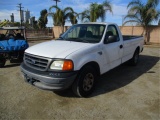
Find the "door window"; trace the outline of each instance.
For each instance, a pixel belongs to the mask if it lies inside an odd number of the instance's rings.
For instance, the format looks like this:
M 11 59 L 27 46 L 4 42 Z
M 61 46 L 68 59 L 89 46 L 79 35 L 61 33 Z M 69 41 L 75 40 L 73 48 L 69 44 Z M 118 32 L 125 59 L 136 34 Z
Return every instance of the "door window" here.
M 115 25 L 109 25 L 107 29 L 106 35 L 105 39 L 109 42 L 108 43 L 118 42 L 120 40 L 119 35 L 117 29 Z M 112 38 L 112 39 L 111 40 L 111 38 Z

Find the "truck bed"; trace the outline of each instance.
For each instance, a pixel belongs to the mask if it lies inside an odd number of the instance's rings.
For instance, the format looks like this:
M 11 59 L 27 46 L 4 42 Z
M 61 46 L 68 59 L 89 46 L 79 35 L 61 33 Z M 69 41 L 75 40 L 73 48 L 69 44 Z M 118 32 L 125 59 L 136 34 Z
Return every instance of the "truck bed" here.
M 124 41 L 130 40 L 142 37 L 144 36 L 134 36 L 126 35 L 122 35 Z

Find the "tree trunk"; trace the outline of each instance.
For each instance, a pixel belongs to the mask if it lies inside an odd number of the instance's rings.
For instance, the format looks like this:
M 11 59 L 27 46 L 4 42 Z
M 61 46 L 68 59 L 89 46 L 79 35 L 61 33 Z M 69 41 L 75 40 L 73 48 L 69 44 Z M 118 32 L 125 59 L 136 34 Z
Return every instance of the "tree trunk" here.
M 64 33 L 64 28 L 65 22 L 62 22 L 61 29 L 62 27 L 62 33 Z
M 148 44 L 150 41 L 150 32 L 148 28 L 148 26 L 146 26 L 145 29 L 145 44 Z
M 144 28 L 144 43 L 147 44 L 147 26 L 142 27 Z

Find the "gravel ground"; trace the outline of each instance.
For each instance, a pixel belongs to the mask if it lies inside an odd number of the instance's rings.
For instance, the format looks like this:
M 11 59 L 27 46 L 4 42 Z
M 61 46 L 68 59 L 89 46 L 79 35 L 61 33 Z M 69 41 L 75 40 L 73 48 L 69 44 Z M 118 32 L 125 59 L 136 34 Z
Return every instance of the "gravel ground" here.
M 0 119 L 93 119 L 97 120 L 112 119 L 138 120 L 143 120 L 151 119 L 156 120 L 160 119 L 160 47 L 149 46 L 151 47 L 145 47 L 143 52 L 140 56 L 140 60 L 138 66 L 133 67 L 126 65 L 122 65 L 101 76 L 97 84 L 97 87 L 93 94 L 88 98 L 78 98 L 72 93 L 70 89 L 59 95 L 49 91 L 42 90 L 25 83 L 21 74 L 19 64 L 12 64 L 7 62 L 5 67 L 0 69 Z M 32 42 L 31 45 L 36 44 L 36 42 Z

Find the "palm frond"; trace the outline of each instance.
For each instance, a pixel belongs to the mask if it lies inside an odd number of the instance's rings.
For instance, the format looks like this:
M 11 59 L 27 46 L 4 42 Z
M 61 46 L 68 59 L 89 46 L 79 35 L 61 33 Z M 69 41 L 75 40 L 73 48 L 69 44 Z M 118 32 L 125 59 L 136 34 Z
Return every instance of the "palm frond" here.
M 125 16 L 124 19 L 124 20 L 129 21 L 132 20 L 136 21 L 141 24 L 142 22 L 140 18 L 139 20 L 139 17 L 133 14 L 129 14 Z M 128 19 L 129 20 L 127 20 L 127 19 Z
M 49 8 L 50 13 L 52 9 L 55 8 L 57 11 L 57 9 L 62 10 L 57 6 L 54 5 Z
M 134 6 L 128 10 L 128 13 L 131 14 L 132 12 L 132 14 L 137 12 L 141 12 L 142 7 L 138 6 Z
M 46 14 L 45 14 L 44 19 L 45 23 L 48 16 L 52 16 L 53 17 L 55 13 L 48 13 Z
M 69 7 L 66 7 L 63 11 L 65 12 L 63 13 L 74 12 L 73 8 Z
M 129 21 L 125 21 L 122 26 L 126 25 L 128 23 L 135 23 L 139 24 L 139 21 L 135 20 L 127 20 Z
M 156 8 L 158 5 L 160 1 L 158 0 L 148 0 L 146 6 L 150 8 L 153 7 L 151 8 Z
M 130 2 L 129 3 L 127 6 L 127 8 L 135 6 L 143 6 L 142 2 L 139 0 L 133 0 Z
M 105 10 L 109 11 L 113 14 L 112 8 L 113 8 L 110 1 L 106 0 L 105 0 L 102 5 L 103 5 Z
M 79 15 L 81 19 L 82 22 L 85 18 L 86 19 L 90 20 L 90 11 L 87 9 L 85 10 L 81 13 L 79 13 Z

